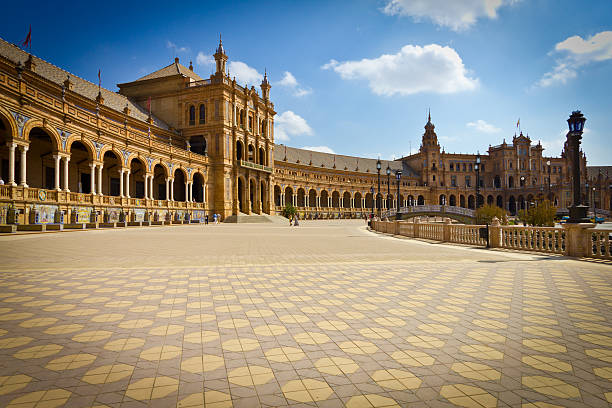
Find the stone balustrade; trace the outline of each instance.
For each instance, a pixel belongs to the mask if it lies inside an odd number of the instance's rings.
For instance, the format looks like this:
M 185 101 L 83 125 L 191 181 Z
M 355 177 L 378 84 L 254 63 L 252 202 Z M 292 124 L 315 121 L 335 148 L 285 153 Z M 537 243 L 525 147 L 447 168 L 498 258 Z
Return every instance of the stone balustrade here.
M 492 225 L 475 225 L 451 224 L 450 219 L 446 219 L 444 223 L 421 223 L 418 218 L 408 221 L 372 221 L 372 228 L 379 232 L 415 238 L 454 243 L 482 246 L 487 246 L 486 230 L 488 229 L 489 247 L 533 252 L 557 254 L 578 257 L 588 257 L 612 260 L 612 230 L 594 229 L 592 224 L 566 224 L 561 227 L 536 227 L 514 226 L 501 226 L 498 220 L 494 219 Z

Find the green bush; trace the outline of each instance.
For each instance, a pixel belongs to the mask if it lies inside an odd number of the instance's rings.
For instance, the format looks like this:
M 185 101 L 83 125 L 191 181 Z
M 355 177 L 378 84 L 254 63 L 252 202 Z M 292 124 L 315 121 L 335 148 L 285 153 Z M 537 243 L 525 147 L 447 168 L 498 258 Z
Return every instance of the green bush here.
M 497 206 L 488 204 L 481 207 L 476 210 L 476 223 L 480 225 L 485 224 L 491 224 L 494 217 L 497 217 L 502 225 L 507 225 L 508 223 L 507 213 L 504 209 Z
M 543 200 L 527 210 L 520 210 L 518 213 L 519 220 L 525 224 L 533 226 L 554 226 L 554 222 L 556 211 L 556 207 L 552 204 L 550 200 Z
M 282 211 L 282 215 L 287 218 L 289 219 L 296 215 L 297 213 L 297 208 L 293 206 L 293 205 L 289 203 L 290 204 L 286 204 L 285 208 Z

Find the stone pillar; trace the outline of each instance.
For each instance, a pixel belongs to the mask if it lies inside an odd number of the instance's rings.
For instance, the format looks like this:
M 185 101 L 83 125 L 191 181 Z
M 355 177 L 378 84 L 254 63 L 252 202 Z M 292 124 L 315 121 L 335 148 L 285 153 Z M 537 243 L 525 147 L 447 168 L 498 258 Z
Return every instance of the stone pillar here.
M 96 165 L 95 163 L 91 163 L 89 164 L 90 170 L 90 192 L 92 195 L 96 195 L 95 183 L 96 177 L 95 178 Z
M 203 203 L 205 204 L 207 199 L 206 198 L 206 185 L 204 182 L 203 187 Z
M 170 186 L 169 180 L 171 179 L 167 178 L 166 179 L 166 196 L 165 198 L 167 201 L 170 200 L 170 195 L 169 184 Z
M 413 228 L 413 237 L 415 238 L 419 238 L 420 236 L 420 222 L 418 218 L 419 217 L 414 217 L 413 220 L 414 225 Z
M 491 248 L 498 248 L 502 246 L 502 233 L 500 220 L 496 217 L 494 217 L 491 222 L 489 229 L 489 244 Z
M 70 157 L 65 156 L 67 157 L 62 158 L 64 159 L 64 190 L 65 192 L 69 192 L 69 165 Z
M 565 237 L 565 255 L 575 257 L 584 257 L 589 255 L 589 246 L 592 245 L 590 234 L 585 231 L 589 228 L 594 228 L 594 225 L 590 223 L 566 223 L 562 225 L 566 232 Z
M 21 146 L 21 176 L 20 185 L 24 187 L 28 187 L 26 180 L 27 180 L 26 173 L 26 165 L 28 146 Z
M 189 183 L 187 180 L 185 183 L 185 201 L 188 202 L 190 201 L 189 196 Z
M 54 160 L 55 180 L 54 186 L 55 184 L 55 190 L 59 191 L 61 190 L 60 185 L 60 164 L 61 156 L 57 155 L 53 155 Z
M 328 196 L 328 208 L 331 208 L 332 202 L 332 197 L 330 196 Z
M 126 170 L 126 174 L 125 191 L 125 196 L 128 198 L 130 198 L 130 170 Z
M 154 175 L 150 175 L 149 180 L 150 185 L 149 186 L 149 197 L 152 201 L 154 198 Z
M 144 192 L 144 198 L 147 199 L 149 198 L 148 194 L 149 182 L 149 175 L 145 174 Z
M 189 192 L 190 202 L 194 202 L 193 195 L 193 181 L 189 183 Z
M 125 171 L 126 170 L 122 169 L 120 171 L 120 197 L 124 197 L 124 175 Z
M 351 197 L 350 202 L 350 207 L 351 209 L 355 208 L 354 204 L 355 198 L 353 197 Z
M 174 187 L 173 189 L 174 183 L 174 178 L 171 178 L 170 183 L 170 201 L 174 201 L 174 197 L 173 193 Z
M 9 169 L 8 184 L 14 186 L 16 185 L 15 180 L 15 150 L 17 145 L 14 143 L 7 143 L 9 151 Z
M 451 240 L 451 219 L 449 218 L 444 218 L 443 230 L 443 234 L 442 241 L 445 242 L 450 242 Z
M 99 164 L 98 167 L 98 195 L 103 195 L 102 186 L 102 176 L 103 164 Z

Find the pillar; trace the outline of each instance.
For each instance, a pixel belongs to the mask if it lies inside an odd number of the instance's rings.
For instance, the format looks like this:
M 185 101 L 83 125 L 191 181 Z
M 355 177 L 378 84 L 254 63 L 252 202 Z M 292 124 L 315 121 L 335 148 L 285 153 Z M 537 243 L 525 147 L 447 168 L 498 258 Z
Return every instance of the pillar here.
M 144 192 L 144 199 L 148 199 L 150 197 L 148 197 L 149 179 L 149 175 L 147 174 L 145 174 Z
M 59 191 L 60 190 L 60 164 L 61 156 L 57 155 L 53 155 L 54 160 L 55 180 L 55 190 Z
M 97 184 L 98 190 L 98 195 L 103 195 L 102 186 L 102 176 L 103 164 L 99 164 L 98 167 L 98 186 Z
M 174 201 L 173 190 L 174 190 L 173 185 L 174 187 L 174 178 L 171 178 L 170 183 L 170 201 Z
M 170 199 L 169 180 L 171 179 L 167 178 L 166 179 L 166 198 L 164 198 L 168 201 Z
M 14 143 L 7 143 L 9 150 L 9 175 L 8 184 L 14 186 L 16 185 L 15 180 L 15 154 L 16 144 Z
M 192 180 L 189 184 L 189 200 L 190 202 L 194 202 L 193 195 L 193 182 Z
M 128 198 L 130 198 L 130 170 L 126 170 L 126 175 L 125 190 L 125 196 Z
M 63 158 L 64 162 L 64 190 L 65 192 L 69 192 L 69 165 L 70 157 L 66 156 Z
M 95 163 L 91 163 L 89 164 L 90 170 L 90 188 L 91 188 L 90 192 L 92 195 L 96 195 L 95 182 L 96 176 L 95 178 L 96 165 Z
M 125 171 L 126 170 L 122 169 L 120 171 L 120 196 L 123 197 L 124 197 L 124 175 Z
M 21 178 L 20 185 L 24 187 L 28 187 L 28 186 L 26 182 L 27 179 L 26 174 L 26 162 L 27 156 L 28 146 L 21 146 Z
M 152 201 L 154 198 L 154 175 L 150 175 L 149 180 L 150 185 L 149 186 L 149 197 Z
M 189 183 L 187 180 L 185 183 L 185 201 L 188 202 L 190 201 L 189 196 Z

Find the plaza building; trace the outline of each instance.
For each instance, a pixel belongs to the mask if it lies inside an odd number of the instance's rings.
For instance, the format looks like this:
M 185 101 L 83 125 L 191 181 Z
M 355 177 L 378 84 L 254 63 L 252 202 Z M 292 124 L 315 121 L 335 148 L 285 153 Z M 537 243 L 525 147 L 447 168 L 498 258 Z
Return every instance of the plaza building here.
M 447 153 L 441 148 L 430 116 L 427 121 L 419 152 L 391 161 L 366 158 L 327 154 L 274 144 L 274 105 L 270 99 L 271 86 L 266 75 L 258 88 L 238 85 L 226 68 L 228 57 L 220 40 L 214 55 L 216 70 L 209 78 L 202 78 L 176 58 L 171 64 L 133 81 L 119 84 L 117 93 L 80 78 L 0 39 L 0 179 L 0 223 L 71 223 L 133 221 L 202 220 L 206 215 L 219 214 L 224 218 L 238 214 L 276 215 L 291 202 L 304 218 L 361 218 L 375 207 L 392 208 L 419 205 L 437 205 L 474 209 L 479 202 L 498 205 L 513 214 L 547 197 L 561 209 L 570 205 L 571 165 L 566 147 L 558 158 L 544 155 L 542 146 L 521 133 L 480 155 L 480 172 L 475 171 L 476 154 Z M 598 202 L 602 209 L 610 209 L 609 188 Z M 582 154 L 581 165 L 586 182 L 586 156 Z M 395 175 L 401 172 L 398 191 Z

